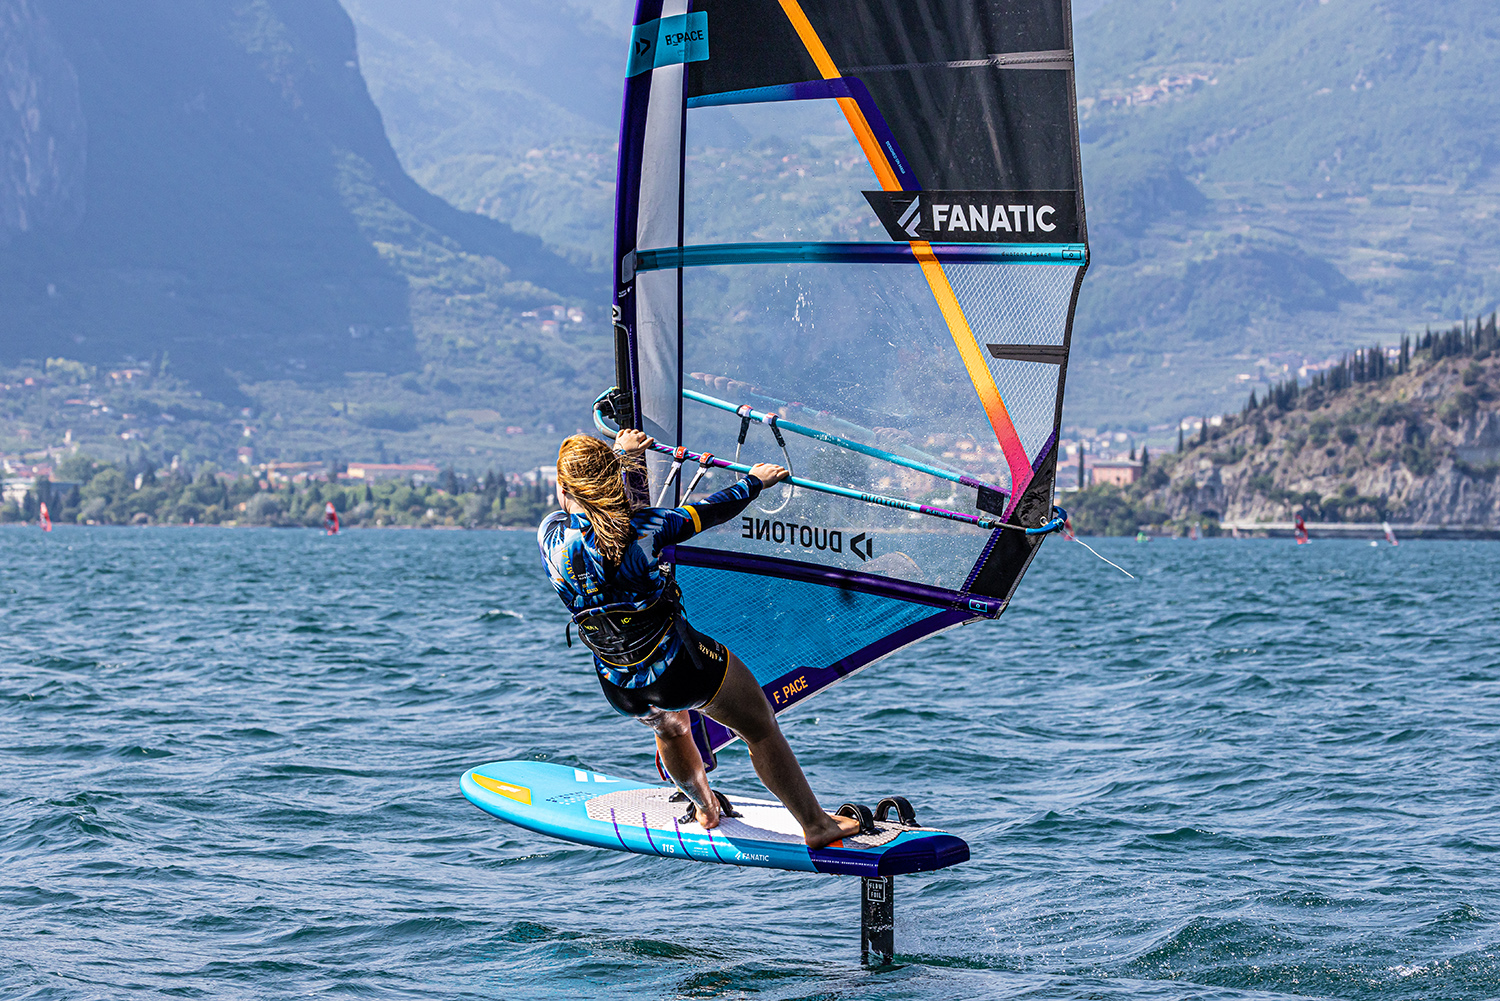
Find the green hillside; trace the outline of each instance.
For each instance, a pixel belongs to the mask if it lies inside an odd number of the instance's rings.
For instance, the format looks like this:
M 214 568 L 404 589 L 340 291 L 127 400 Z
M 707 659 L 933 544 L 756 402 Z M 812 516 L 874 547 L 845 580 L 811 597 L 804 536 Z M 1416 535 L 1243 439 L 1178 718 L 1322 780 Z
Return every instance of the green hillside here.
M 1482 173 L 1495 148 L 1488 129 L 1496 108 L 1494 55 L 1500 10 L 1474 0 L 1436 0 L 1418 5 L 1379 0 L 1275 0 L 1185 4 L 1162 0 L 1117 0 L 1095 13 L 1079 30 L 1079 87 L 1089 141 L 1101 154 L 1115 150 L 1161 153 L 1208 183 L 1282 183 L 1309 193 L 1368 193 L 1375 184 L 1465 184 Z M 1141 105 L 1126 109 L 1116 101 L 1138 86 L 1195 74 L 1208 78 L 1197 83 L 1173 84 Z

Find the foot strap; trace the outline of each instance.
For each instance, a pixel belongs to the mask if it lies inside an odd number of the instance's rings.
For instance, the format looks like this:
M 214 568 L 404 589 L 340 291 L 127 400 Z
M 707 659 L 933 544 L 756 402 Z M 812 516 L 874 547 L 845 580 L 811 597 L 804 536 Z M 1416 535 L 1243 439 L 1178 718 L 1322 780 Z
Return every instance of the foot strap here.
M 891 809 L 895 809 L 898 824 L 908 827 L 919 827 L 913 808 L 908 800 L 900 796 L 891 796 L 883 799 L 878 803 L 875 812 L 875 821 L 880 822 L 885 822 Z
M 679 823 L 697 823 L 696 811 L 697 807 L 685 793 L 679 789 L 667 801 L 672 802 L 684 802 L 688 804 L 684 815 L 680 818 Z M 711 790 L 715 796 L 719 805 L 721 818 L 739 818 L 743 815 L 734 808 L 725 794 L 719 790 Z

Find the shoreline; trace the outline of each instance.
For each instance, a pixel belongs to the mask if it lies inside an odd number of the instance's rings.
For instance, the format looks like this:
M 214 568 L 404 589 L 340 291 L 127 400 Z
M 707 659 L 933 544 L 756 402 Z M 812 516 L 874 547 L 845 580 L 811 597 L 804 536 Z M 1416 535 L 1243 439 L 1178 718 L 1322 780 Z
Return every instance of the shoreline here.
M 173 529 L 196 530 L 205 529 L 222 530 L 245 529 L 296 530 L 327 534 L 321 527 L 302 525 L 264 525 L 229 523 L 187 525 L 178 523 L 156 524 L 81 524 L 61 522 L 53 524 L 53 530 L 68 529 Z M 536 533 L 537 526 L 386 525 L 382 526 L 352 525 L 341 528 L 339 534 L 361 531 L 434 531 L 517 532 Z M 28 522 L 9 522 L 0 524 L 0 529 L 40 529 L 39 524 Z
M 1392 524 L 1391 528 L 1400 541 L 1500 541 L 1500 526 L 1413 524 Z M 1294 537 L 1294 523 L 1268 523 L 1248 524 L 1220 523 L 1216 533 L 1197 540 L 1180 535 L 1147 533 L 1149 541 L 1260 541 L 1289 539 Z M 57 523 L 53 530 L 115 529 L 128 530 L 158 529 L 179 530 L 251 530 L 302 531 L 325 535 L 324 529 L 303 525 L 210 524 L 206 525 L 165 524 L 141 525 L 117 524 L 112 525 Z M 1346 540 L 1382 540 L 1386 537 L 1382 523 L 1310 523 L 1305 526 L 1310 538 L 1323 541 Z M 536 526 L 476 526 L 416 525 L 356 526 L 343 527 L 339 533 L 401 531 L 536 533 Z M 36 523 L 12 522 L 0 525 L 0 530 L 40 530 Z M 1127 536 L 1075 533 L 1080 539 L 1131 539 Z

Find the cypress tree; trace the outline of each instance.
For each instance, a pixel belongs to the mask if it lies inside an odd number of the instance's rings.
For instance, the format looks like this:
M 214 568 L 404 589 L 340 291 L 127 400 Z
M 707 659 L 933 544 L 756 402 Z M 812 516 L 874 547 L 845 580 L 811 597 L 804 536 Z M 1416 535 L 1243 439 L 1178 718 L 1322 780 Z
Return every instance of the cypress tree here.
M 1208 419 L 1205 415 L 1201 420 L 1200 433 L 1197 445 L 1204 445 L 1208 443 L 1209 439 L 1209 423 Z
M 1179 434 L 1177 446 L 1177 453 L 1180 454 L 1184 452 L 1185 448 L 1185 440 L 1184 431 L 1180 421 L 1179 423 Z
M 1085 460 L 1086 444 L 1080 440 L 1079 449 L 1078 476 L 1078 488 L 1081 490 L 1085 488 Z
M 1149 460 L 1148 447 L 1144 445 L 1141 447 L 1140 459 L 1141 468 L 1143 475 L 1149 466 Z

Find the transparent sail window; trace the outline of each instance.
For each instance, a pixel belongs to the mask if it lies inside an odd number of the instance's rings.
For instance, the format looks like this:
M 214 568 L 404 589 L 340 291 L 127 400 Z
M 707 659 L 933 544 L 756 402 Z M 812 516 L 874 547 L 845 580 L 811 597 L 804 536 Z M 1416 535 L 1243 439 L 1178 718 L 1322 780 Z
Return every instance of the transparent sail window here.
M 685 245 L 781 242 L 889 242 L 889 236 L 860 192 L 881 188 L 837 101 L 830 99 L 693 108 L 688 113 L 684 235 Z

